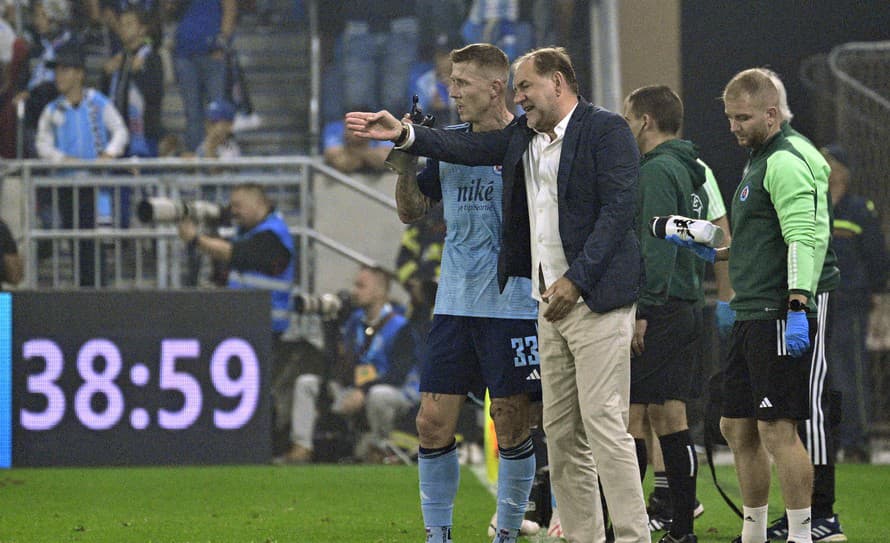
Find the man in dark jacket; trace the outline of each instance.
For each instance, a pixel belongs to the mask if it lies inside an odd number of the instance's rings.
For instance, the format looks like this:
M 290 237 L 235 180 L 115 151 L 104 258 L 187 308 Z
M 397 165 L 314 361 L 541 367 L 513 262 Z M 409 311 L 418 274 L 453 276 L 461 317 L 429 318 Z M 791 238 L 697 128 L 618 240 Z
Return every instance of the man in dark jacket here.
M 551 476 L 565 538 L 570 542 L 600 540 L 603 528 L 597 484 L 599 478 L 611 510 L 616 542 L 650 542 L 633 440 L 627 431 L 630 349 L 636 302 L 641 288 L 642 264 L 636 229 L 638 194 L 639 154 L 632 134 L 623 118 L 579 99 L 577 82 L 570 58 L 563 48 L 546 48 L 529 52 L 514 63 L 515 102 L 527 113 L 502 130 L 483 133 L 446 132 L 403 124 L 387 112 L 347 114 L 347 127 L 360 137 L 391 140 L 406 151 L 448 162 L 475 165 L 503 165 L 503 246 L 498 264 L 501 288 L 511 275 L 532 278 L 532 295 L 539 300 L 539 328 L 545 432 L 548 436 Z
M 840 283 L 827 312 L 833 333 L 828 339 L 831 362 L 838 365 L 832 375 L 842 394 L 841 421 L 839 435 L 840 446 L 844 452 L 844 459 L 849 462 L 869 462 L 868 437 L 868 424 L 871 395 L 868 384 L 866 338 L 868 334 L 869 314 L 876 301 L 874 297 L 885 290 L 888 276 L 888 257 L 878 214 L 872 201 L 850 190 L 853 172 L 849 156 L 843 147 L 835 143 L 823 148 L 822 152 L 831 167 L 829 186 L 834 212 L 832 240 L 842 272 Z

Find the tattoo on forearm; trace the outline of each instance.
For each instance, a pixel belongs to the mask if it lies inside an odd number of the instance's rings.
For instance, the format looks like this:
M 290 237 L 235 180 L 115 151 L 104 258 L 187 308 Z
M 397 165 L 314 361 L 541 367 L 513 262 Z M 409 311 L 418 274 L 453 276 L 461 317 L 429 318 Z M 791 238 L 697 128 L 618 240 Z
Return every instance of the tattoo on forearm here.
M 402 220 L 413 221 L 418 219 L 425 215 L 429 209 L 430 205 L 430 201 L 419 189 L 415 176 L 411 175 L 400 175 L 397 182 L 396 193 L 396 199 L 399 215 Z

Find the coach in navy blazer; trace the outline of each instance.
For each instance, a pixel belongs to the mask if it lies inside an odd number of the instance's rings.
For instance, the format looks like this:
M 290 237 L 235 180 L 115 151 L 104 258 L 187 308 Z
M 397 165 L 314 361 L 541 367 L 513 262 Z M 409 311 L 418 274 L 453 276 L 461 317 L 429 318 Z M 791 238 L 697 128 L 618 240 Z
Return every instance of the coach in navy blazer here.
M 639 153 L 632 135 L 623 117 L 591 104 L 579 97 L 579 102 L 568 124 L 561 156 L 558 177 L 559 231 L 570 270 L 565 274 L 581 291 L 584 301 L 593 312 L 601 313 L 633 303 L 639 298 L 642 281 L 642 257 L 634 223 L 638 200 Z M 448 162 L 470 165 L 503 165 L 503 244 L 499 262 L 499 280 L 502 290 L 509 276 L 531 277 L 530 233 L 524 168 L 522 158 L 534 133 L 523 115 L 500 131 L 477 133 L 445 132 L 414 125 L 414 141 L 408 152 Z

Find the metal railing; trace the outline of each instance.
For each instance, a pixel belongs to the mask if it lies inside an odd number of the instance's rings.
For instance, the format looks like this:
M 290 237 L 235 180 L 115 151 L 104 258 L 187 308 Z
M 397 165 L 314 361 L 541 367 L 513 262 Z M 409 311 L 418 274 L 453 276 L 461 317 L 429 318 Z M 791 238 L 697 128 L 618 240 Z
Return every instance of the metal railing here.
M 883 219 L 882 227 L 886 235 L 890 236 L 890 185 L 885 181 L 890 170 L 890 155 L 887 151 L 887 143 L 890 139 L 890 41 L 847 43 L 833 48 L 828 55 L 814 55 L 801 64 L 800 79 L 808 91 L 816 125 L 814 137 L 820 143 L 839 142 L 846 150 L 852 165 L 854 191 L 871 198 Z M 890 375 L 888 363 L 890 356 L 890 294 L 884 292 L 871 312 L 871 328 L 868 338 L 868 357 L 866 369 L 866 381 L 871 387 L 871 404 L 869 408 L 873 438 L 887 439 L 890 433 Z
M 857 192 L 872 199 L 883 217 L 890 217 L 890 189 L 885 181 L 886 173 L 890 168 L 890 155 L 886 151 L 886 144 L 890 137 L 890 41 L 847 43 L 836 47 L 827 55 L 817 55 L 806 60 L 801 67 L 801 80 L 813 99 L 816 120 L 819 125 L 814 137 L 824 143 L 835 140 L 844 146 L 854 167 L 854 178 Z M 885 221 L 884 232 L 890 235 L 890 224 Z
M 290 227 L 299 251 L 299 280 L 293 287 L 307 293 L 314 293 L 315 245 L 321 245 L 353 262 L 378 265 L 370 258 L 343 242 L 315 230 L 315 203 L 313 189 L 317 176 L 322 176 L 390 209 L 396 209 L 393 199 L 323 164 L 320 158 L 300 156 L 225 159 L 125 159 L 113 161 L 76 161 L 59 163 L 39 160 L 12 161 L 6 164 L 5 178 L 18 177 L 24 189 L 20 209 L 20 223 L 22 227 L 21 251 L 26 259 L 26 275 L 22 288 L 127 288 L 150 289 L 176 288 L 200 283 L 201 275 L 194 273 L 194 256 L 179 239 L 175 223 L 142 223 L 136 216 L 136 203 L 146 197 L 164 197 L 176 201 L 207 200 L 221 205 L 226 203 L 231 188 L 240 183 L 251 182 L 263 185 Z

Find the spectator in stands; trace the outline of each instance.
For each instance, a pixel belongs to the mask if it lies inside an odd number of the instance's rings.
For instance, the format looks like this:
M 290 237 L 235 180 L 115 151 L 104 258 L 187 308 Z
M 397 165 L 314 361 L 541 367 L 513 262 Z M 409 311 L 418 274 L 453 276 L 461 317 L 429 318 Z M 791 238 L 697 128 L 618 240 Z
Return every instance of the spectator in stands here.
M 97 90 L 84 86 L 85 74 L 85 59 L 78 46 L 70 45 L 57 51 L 50 65 L 54 70 L 54 80 L 60 96 L 45 107 L 39 118 L 36 147 L 40 157 L 58 161 L 69 159 L 106 159 L 119 157 L 124 153 L 128 140 L 128 131 L 123 119 L 109 98 Z
M 9 0 L 3 0 L 0 4 L 0 82 L 4 87 L 7 85 L 6 68 L 12 61 L 14 41 L 17 35 L 7 19 L 7 13 L 11 4 Z
M 162 64 L 153 42 L 148 36 L 147 13 L 138 8 L 132 8 L 120 13 L 118 31 L 123 44 L 123 49 L 106 62 L 103 68 L 103 88 L 125 120 L 130 133 L 127 156 L 157 157 L 159 140 L 162 134 L 161 114 L 164 91 Z
M 871 401 L 866 348 L 869 314 L 875 302 L 874 297 L 886 289 L 889 262 L 884 238 L 874 203 L 850 190 L 853 174 L 852 164 L 845 149 L 840 144 L 831 144 L 821 150 L 831 168 L 829 187 L 834 213 L 832 245 L 837 255 L 838 266 L 842 271 L 840 284 L 832 297 L 828 309 L 831 333 L 828 346 L 833 367 L 832 375 L 842 395 L 842 418 L 839 434 L 839 448 L 843 450 L 844 460 L 852 462 L 870 462 L 868 416 Z
M 196 150 L 205 137 L 205 106 L 211 102 L 223 100 L 225 96 L 225 53 L 231 46 L 236 24 L 238 7 L 236 0 L 167 0 L 168 11 L 177 21 L 173 56 L 177 80 L 183 103 L 186 120 L 185 143 L 190 150 Z
M 405 317 L 397 312 L 389 301 L 389 275 L 384 271 L 376 267 L 362 266 L 356 275 L 352 291 L 352 300 L 357 309 L 350 315 L 343 328 L 342 358 L 339 362 L 346 370 L 335 374 L 336 378 L 326 380 L 328 393 L 332 400 L 331 413 L 351 417 L 363 414 L 367 416 L 373 442 L 379 447 L 387 438 L 399 413 L 411 407 L 411 401 L 401 390 L 408 374 L 415 365 L 413 357 L 414 349 L 405 347 L 403 342 L 413 344 L 413 335 Z M 323 381 L 321 375 L 303 374 L 295 382 L 291 429 L 293 446 L 284 456 L 278 459 L 279 463 L 304 463 L 313 460 L 313 436 L 317 419 L 316 404 Z M 397 353 L 408 354 L 409 360 L 397 358 Z
M 534 28 L 535 42 L 535 47 L 543 47 L 555 43 L 567 46 L 571 44 L 571 37 L 572 25 L 575 18 L 575 0 L 534 0 L 532 18 Z
M 109 98 L 97 90 L 85 87 L 85 60 L 81 49 L 72 43 L 56 51 L 51 65 L 55 72 L 54 77 L 59 96 L 45 107 L 39 118 L 36 140 L 38 157 L 58 162 L 74 160 L 106 160 L 123 156 L 129 137 L 125 122 Z M 78 210 L 74 209 L 73 188 L 58 188 L 59 210 L 62 228 L 91 229 L 101 222 L 110 224 L 113 211 L 110 194 L 103 190 L 97 195 L 94 188 L 78 188 Z M 95 286 L 94 241 L 80 241 L 80 286 Z M 38 204 L 47 223 L 53 222 L 52 211 L 46 212 L 51 203 L 51 193 L 38 193 Z
M 341 75 L 339 91 L 343 98 L 340 106 L 363 103 L 370 104 L 376 108 L 382 106 L 398 111 L 404 110 L 405 91 L 408 87 L 410 68 L 417 62 L 419 35 L 414 3 L 395 0 L 369 2 L 365 0 L 343 0 L 338 3 L 337 10 L 330 10 L 344 28 L 340 36 L 340 56 L 337 60 Z
M 145 27 L 146 35 L 156 46 L 161 43 L 162 35 L 160 0 L 88 0 L 89 5 L 87 10 L 91 19 L 95 22 L 105 26 L 111 31 L 113 37 L 121 41 L 113 44 L 113 51 L 120 46 L 125 46 L 125 40 L 121 33 L 121 17 L 125 11 L 138 10 L 144 14 L 143 23 Z
M 205 111 L 206 127 L 204 140 L 195 152 L 198 157 L 211 158 L 233 158 L 241 156 L 241 151 L 235 138 L 233 130 L 233 124 L 236 113 L 235 105 L 225 100 L 220 100 L 209 103 Z
M 24 266 L 22 258 L 18 253 L 17 245 L 10 230 L 4 221 L 0 218 L 0 283 L 17 284 L 24 278 Z M 0 284 L 0 291 L 4 290 Z
M 467 15 L 468 3 L 464 0 L 415 0 L 415 12 L 418 16 L 419 28 L 419 48 L 421 53 L 445 47 L 458 48 L 463 45 L 461 33 L 461 27 Z
M 16 109 L 13 100 L 18 91 L 17 86 L 21 77 L 26 77 L 29 67 L 28 55 L 29 50 L 28 41 L 17 35 L 10 24 L 16 16 L 15 11 L 15 0 L 0 0 L 0 156 L 10 159 L 18 157 L 17 140 L 17 126 Z
M 55 73 L 52 63 L 58 49 L 67 46 L 78 46 L 76 36 L 69 26 L 71 10 L 68 0 L 38 0 L 31 5 L 31 18 L 35 34 L 32 38 L 33 42 L 30 50 L 31 58 L 36 60 L 28 77 L 24 71 L 17 85 L 19 91 L 14 100 L 16 102 L 25 101 L 25 152 L 27 156 L 34 156 L 33 141 L 39 118 L 45 107 L 59 95 L 54 81 Z
M 346 132 L 344 121 L 340 119 L 327 123 L 324 128 L 322 137 L 323 143 L 323 153 L 325 162 L 334 168 L 344 173 L 351 173 L 364 172 L 379 173 L 386 169 L 384 162 L 392 146 L 391 142 L 381 142 L 358 138 Z
M 519 0 L 473 0 L 466 20 L 462 28 L 462 34 L 466 43 L 491 43 L 503 50 L 511 61 L 528 51 L 533 45 L 532 35 L 533 31 L 530 24 L 519 19 L 520 4 Z

